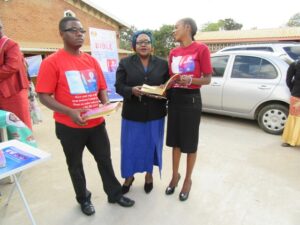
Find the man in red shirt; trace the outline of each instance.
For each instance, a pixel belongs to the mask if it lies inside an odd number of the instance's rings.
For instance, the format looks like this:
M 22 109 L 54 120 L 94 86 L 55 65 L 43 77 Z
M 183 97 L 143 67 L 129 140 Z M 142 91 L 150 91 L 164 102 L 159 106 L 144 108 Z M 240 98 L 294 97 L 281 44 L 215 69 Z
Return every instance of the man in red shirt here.
M 108 197 L 109 203 L 117 203 L 122 206 L 127 207 L 134 205 L 134 201 L 123 196 L 121 190 L 121 186 L 115 176 L 111 162 L 110 151 L 110 145 L 103 117 L 87 120 L 81 115 L 88 110 L 99 106 L 99 100 L 103 105 L 109 102 L 106 90 L 107 86 L 101 69 L 96 59 L 87 54 L 80 51 L 80 48 L 84 42 L 85 32 L 79 20 L 74 17 L 64 17 L 59 24 L 59 31 L 64 43 L 64 48 L 49 56 L 42 62 L 37 79 L 37 83 L 36 90 L 39 94 L 40 100 L 43 104 L 54 111 L 54 116 L 56 128 L 56 134 L 62 145 L 67 161 L 68 168 L 76 195 L 76 198 L 81 207 L 82 212 L 87 215 L 92 215 L 95 211 L 91 201 L 91 192 L 87 191 L 85 176 L 82 161 L 82 156 L 85 146 L 91 152 L 97 163 L 99 172 L 102 179 L 104 190 Z M 95 79 L 88 79 L 92 76 Z
M 18 117 L 32 130 L 31 118 L 29 108 L 28 93 L 29 83 L 25 67 L 23 55 L 20 50 L 18 44 L 4 35 L 2 22 L 0 20 L 0 109 L 14 113 Z

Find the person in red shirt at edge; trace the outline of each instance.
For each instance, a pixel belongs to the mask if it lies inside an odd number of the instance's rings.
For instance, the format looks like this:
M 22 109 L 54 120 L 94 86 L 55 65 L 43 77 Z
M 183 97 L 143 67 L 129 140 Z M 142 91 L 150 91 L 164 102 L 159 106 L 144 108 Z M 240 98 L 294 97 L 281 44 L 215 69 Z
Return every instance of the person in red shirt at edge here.
M 4 35 L 2 22 L 0 20 L 0 109 L 14 113 L 19 119 L 26 124 L 28 128 L 32 129 L 31 119 L 30 114 L 28 96 L 29 81 L 28 80 L 26 71 L 24 58 L 22 53 L 17 43 L 12 40 Z
M 95 158 L 102 181 L 105 193 L 107 194 L 109 203 L 117 203 L 124 207 L 129 207 L 134 205 L 134 201 L 122 195 L 121 189 L 121 185 L 115 176 L 111 160 L 110 149 L 110 144 L 103 117 L 87 120 L 81 115 L 88 110 L 99 106 L 99 99 L 103 105 L 109 102 L 106 90 L 107 86 L 101 69 L 96 59 L 87 54 L 80 51 L 80 48 L 83 44 L 85 36 L 85 31 L 79 19 L 72 17 L 63 17 L 59 23 L 59 32 L 64 44 L 64 47 L 48 57 L 42 62 L 37 79 L 36 91 L 38 92 L 41 103 L 54 111 L 56 134 L 61 143 L 66 159 L 70 175 L 76 195 L 76 199 L 80 205 L 83 213 L 90 216 L 96 212 L 91 202 L 91 192 L 87 189 L 85 176 L 83 168 L 82 157 L 85 146 Z M 89 79 L 92 72 L 95 79 Z
M 197 31 L 197 26 L 194 20 L 190 18 L 185 18 L 177 21 L 173 34 L 176 41 L 181 45 L 171 50 L 169 57 L 169 67 L 170 75 L 180 74 L 180 76 L 168 91 L 168 112 L 167 133 L 166 144 L 173 148 L 173 156 L 172 167 L 173 171 L 172 178 L 165 192 L 166 196 L 174 193 L 176 187 L 180 179 L 180 175 L 178 171 L 181 153 L 187 153 L 186 175 L 184 181 L 179 197 L 182 202 L 188 199 L 192 183 L 191 177 L 197 154 L 198 138 L 202 107 L 200 91 L 201 85 L 206 85 L 210 83 L 212 70 L 210 59 L 210 53 L 208 47 L 202 43 L 194 41 L 194 36 Z

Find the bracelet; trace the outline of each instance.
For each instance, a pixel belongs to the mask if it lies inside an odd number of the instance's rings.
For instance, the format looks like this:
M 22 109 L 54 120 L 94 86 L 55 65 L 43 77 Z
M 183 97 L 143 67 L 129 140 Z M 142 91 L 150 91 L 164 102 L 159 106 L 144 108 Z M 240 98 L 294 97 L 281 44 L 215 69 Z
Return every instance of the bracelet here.
M 192 83 L 192 79 L 193 79 L 190 75 L 190 79 L 188 84 L 186 85 L 190 86 Z

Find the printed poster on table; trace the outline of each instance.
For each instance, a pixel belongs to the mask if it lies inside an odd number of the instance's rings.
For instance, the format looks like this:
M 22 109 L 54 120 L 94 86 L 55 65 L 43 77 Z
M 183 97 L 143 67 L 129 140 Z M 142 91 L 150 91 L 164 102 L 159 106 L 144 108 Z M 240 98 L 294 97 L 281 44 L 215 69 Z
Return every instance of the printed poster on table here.
M 116 39 L 116 32 L 108 30 L 93 28 L 89 28 L 90 39 L 91 49 L 92 56 L 96 58 L 98 61 L 104 74 L 108 88 L 107 90 L 110 101 L 117 101 L 122 100 L 122 97 L 116 93 L 114 85 L 115 81 L 116 71 L 118 64 L 118 51 Z
M 30 77 L 36 77 L 38 73 L 42 60 L 42 56 L 40 55 L 36 55 L 34 56 L 26 57 L 25 59 L 28 65 L 28 73 Z
M 39 157 L 29 153 L 22 150 L 17 147 L 13 146 L 9 146 L 2 149 L 0 150 L 2 150 L 5 157 L 6 163 L 5 167 L 1 168 L 0 169 L 0 175 L 4 173 L 17 168 L 23 166 L 36 160 L 40 159 Z

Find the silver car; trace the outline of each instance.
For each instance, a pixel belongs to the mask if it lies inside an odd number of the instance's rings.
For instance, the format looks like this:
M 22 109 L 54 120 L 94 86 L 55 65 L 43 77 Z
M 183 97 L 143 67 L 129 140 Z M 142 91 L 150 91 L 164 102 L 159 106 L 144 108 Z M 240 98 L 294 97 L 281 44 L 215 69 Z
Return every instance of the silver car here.
M 265 131 L 272 134 L 281 134 L 288 116 L 290 92 L 286 85 L 285 81 L 288 64 L 281 58 L 271 53 L 255 51 L 231 51 L 227 52 L 220 52 L 213 54 L 211 58 L 213 69 L 212 79 L 210 85 L 204 85 L 201 89 L 203 104 L 203 111 L 207 112 L 243 118 L 257 120 L 260 127 Z
M 272 52 L 289 63 L 293 62 L 295 60 L 300 59 L 300 43 L 290 42 L 283 43 L 285 42 L 282 42 L 278 43 L 264 43 L 258 44 L 238 45 L 234 46 L 226 47 L 218 51 L 218 52 L 239 51 L 245 51 L 243 50 L 252 51 L 261 51 Z

